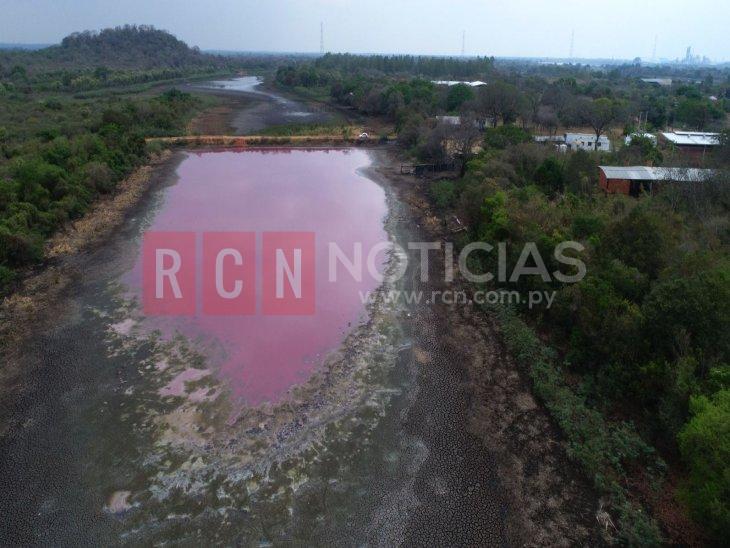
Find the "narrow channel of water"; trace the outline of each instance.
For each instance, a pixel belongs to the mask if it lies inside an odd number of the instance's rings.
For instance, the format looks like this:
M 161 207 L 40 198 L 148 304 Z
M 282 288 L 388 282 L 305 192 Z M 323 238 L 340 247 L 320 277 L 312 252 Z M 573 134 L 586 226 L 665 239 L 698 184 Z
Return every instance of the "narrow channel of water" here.
M 277 114 L 289 123 L 308 122 L 310 118 L 314 117 L 318 114 L 308 108 L 300 102 L 292 100 L 262 88 L 263 80 L 256 76 L 244 76 L 225 80 L 219 80 L 192 85 L 193 88 L 209 90 L 220 90 L 226 92 L 249 94 L 267 99 L 273 101 Z

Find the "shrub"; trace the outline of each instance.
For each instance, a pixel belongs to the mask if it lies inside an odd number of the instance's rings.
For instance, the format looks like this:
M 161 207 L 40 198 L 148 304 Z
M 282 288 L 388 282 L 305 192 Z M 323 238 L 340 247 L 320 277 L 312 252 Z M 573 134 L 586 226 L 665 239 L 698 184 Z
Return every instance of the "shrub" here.
M 84 181 L 87 187 L 100 193 L 107 193 L 112 191 L 114 187 L 114 182 L 113 173 L 111 170 L 105 163 L 93 161 L 84 166 Z
M 63 106 L 61 102 L 57 99 L 53 98 L 49 98 L 44 102 L 44 106 L 46 109 L 53 110 L 62 110 Z
M 535 181 L 543 190 L 548 195 L 553 196 L 562 192 L 565 184 L 563 169 L 562 165 L 554 158 L 550 157 L 545 160 L 538 168 L 535 174 Z
M 441 180 L 433 183 L 430 188 L 430 193 L 435 205 L 439 208 L 444 209 L 453 206 L 456 196 L 455 187 L 453 182 L 448 180 Z
M 727 336 L 727 330 L 730 323 L 730 271 L 720 268 L 705 272 L 701 272 L 690 278 L 674 277 L 661 282 L 654 286 L 643 306 L 647 332 L 655 349 L 670 357 L 676 352 L 686 352 L 690 347 L 698 355 L 708 362 L 726 359 L 730 353 L 730 343 Z
M 497 127 L 485 129 L 485 137 L 484 141 L 486 146 L 498 149 L 504 149 L 511 145 L 532 142 L 532 135 L 526 130 L 514 125 L 505 125 Z
M 718 392 L 710 398 L 700 396 L 692 398 L 690 406 L 693 416 L 678 435 L 680 450 L 690 469 L 688 484 L 681 494 L 688 503 L 696 520 L 701 523 L 719 539 L 730 539 L 730 468 L 728 468 L 730 461 L 730 390 L 725 389 Z
M 6 293 L 11 285 L 15 278 L 15 273 L 9 268 L 5 266 L 0 265 L 0 294 Z
M 448 93 L 446 101 L 447 111 L 456 111 L 466 102 L 474 99 L 474 93 L 472 88 L 464 84 L 457 84 L 450 87 Z
M 0 263 L 12 267 L 16 267 L 40 260 L 42 253 L 42 246 L 39 238 L 35 238 L 23 233 L 12 232 L 5 227 L 0 226 Z

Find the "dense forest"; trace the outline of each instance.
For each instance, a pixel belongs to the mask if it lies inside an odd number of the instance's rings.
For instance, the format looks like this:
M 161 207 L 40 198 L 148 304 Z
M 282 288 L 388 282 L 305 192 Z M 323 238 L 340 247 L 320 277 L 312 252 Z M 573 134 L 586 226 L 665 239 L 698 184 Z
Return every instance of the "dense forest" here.
M 286 88 L 322 88 L 340 105 L 353 107 L 367 115 L 385 116 L 401 129 L 406 122 L 442 114 L 456 114 L 480 111 L 494 123 L 519 121 L 524 126 L 537 126 L 542 130 L 574 126 L 621 125 L 630 129 L 640 118 L 646 129 L 661 129 L 671 126 L 700 130 L 724 129 L 726 115 L 730 111 L 729 70 L 708 69 L 700 73 L 684 71 L 676 78 L 677 84 L 667 88 L 643 82 L 633 65 L 602 69 L 577 66 L 570 70 L 562 66 L 556 68 L 526 65 L 525 70 L 494 68 L 491 62 L 482 64 L 478 59 L 468 70 L 458 71 L 459 59 L 438 58 L 433 72 L 423 72 L 420 65 L 394 62 L 398 75 L 389 75 L 390 69 L 373 71 L 370 64 L 356 56 L 341 56 L 342 62 L 323 62 L 329 56 L 323 56 L 321 62 L 293 64 L 278 67 L 276 82 Z M 464 85 L 438 86 L 425 77 L 485 79 L 491 84 L 477 89 Z M 588 100 L 596 102 L 594 109 L 589 106 Z M 386 63 L 378 61 L 373 67 Z
M 545 311 L 522 310 L 526 324 L 513 341 L 515 351 L 523 352 L 526 325 L 542 335 L 554 352 L 543 367 L 571 379 L 573 392 L 561 392 L 545 371 L 531 369 L 541 393 L 574 446 L 574 457 L 584 465 L 600 487 L 610 493 L 621 518 L 621 533 L 627 542 L 658 542 L 658 527 L 642 520 L 641 503 L 652 509 L 656 519 L 666 528 L 671 516 L 661 514 L 661 480 L 667 476 L 662 458 L 676 463 L 678 451 L 689 473 L 678 494 L 704 528 L 719 539 L 729 533 L 727 464 L 730 387 L 730 268 L 728 211 L 730 207 L 730 179 L 725 171 L 711 181 L 689 187 L 674 187 L 660 194 L 639 199 L 601 195 L 596 184 L 597 165 L 618 160 L 582 151 L 564 157 L 520 138 L 520 132 L 501 127 L 488 131 L 486 149 L 469 162 L 464 178 L 432 182 L 429 191 L 435 207 L 447 218 L 456 215 L 469 229 L 460 236 L 460 246 L 473 241 L 506 242 L 507 265 L 515 265 L 524 242 L 535 242 L 550 272 L 558 269 L 552 251 L 561 240 L 581 242 L 588 275 L 579 283 L 568 285 L 531 276 L 497 284 L 507 291 L 555 290 L 555 303 Z M 497 272 L 496 256 L 476 256 L 471 267 L 476 272 Z M 599 429 L 586 414 L 593 408 L 611 420 Z M 535 369 L 542 354 L 524 356 L 526 367 Z M 638 483 L 654 486 L 639 495 L 629 486 Z M 638 507 L 628 503 L 636 496 L 642 501 Z

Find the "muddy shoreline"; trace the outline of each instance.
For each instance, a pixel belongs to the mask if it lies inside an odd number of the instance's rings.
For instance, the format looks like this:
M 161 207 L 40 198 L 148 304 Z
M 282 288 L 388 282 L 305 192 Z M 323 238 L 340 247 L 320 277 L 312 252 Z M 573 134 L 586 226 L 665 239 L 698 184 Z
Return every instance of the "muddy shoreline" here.
M 189 84 L 183 87 L 185 91 L 213 96 L 219 99 L 221 104 L 193 120 L 190 125 L 190 133 L 210 135 L 215 134 L 240 135 L 254 134 L 268 128 L 290 124 L 328 124 L 342 119 L 342 114 L 321 104 L 301 100 L 272 90 L 262 84 L 257 85 L 255 91 L 246 91 Z
M 438 303 L 417 308 L 414 319 L 416 338 L 429 355 L 428 367 L 421 369 L 422 414 L 434 413 L 433 402 L 448 392 L 442 385 L 447 378 L 459 387 L 448 409 L 449 417 L 442 422 L 461 443 L 460 455 L 468 455 L 457 473 L 473 479 L 480 471 L 489 470 L 496 483 L 491 491 L 482 492 L 483 500 L 460 506 L 455 514 L 465 520 L 464 527 L 474 527 L 474 537 L 463 540 L 467 544 L 494 544 L 496 539 L 475 535 L 484 534 L 484 501 L 489 501 L 496 491 L 501 494 L 499 509 L 504 518 L 503 538 L 510 545 L 548 546 L 559 545 L 600 545 L 606 543 L 596 519 L 600 499 L 589 481 L 567 457 L 561 435 L 544 408 L 532 397 L 529 379 L 516 365 L 504 349 L 496 321 L 470 306 L 448 306 Z M 446 223 L 436 215 L 425 198 L 427 182 L 398 174 L 399 159 L 394 153 L 380 152 L 372 175 L 392 189 L 415 228 L 413 236 L 419 241 L 451 241 L 453 235 Z M 419 287 L 427 293 L 447 289 L 443 283 L 443 256 L 435 252 L 430 263 L 432 270 L 428 283 Z M 439 462 L 427 463 L 423 471 L 423 499 L 433 501 L 433 493 L 428 493 L 428 479 L 439 475 Z M 434 504 L 422 516 L 422 530 L 426 531 L 438 521 L 443 508 Z M 458 279 L 448 288 L 470 292 L 469 286 Z M 484 466 L 467 463 L 470 457 Z M 472 494 L 475 489 L 473 482 L 466 489 Z
M 349 532 L 338 528 L 348 522 L 324 503 L 321 509 L 328 521 L 318 531 L 304 533 L 281 525 L 284 537 L 322 541 L 367 542 L 376 544 L 545 545 L 594 544 L 602 542 L 595 523 L 596 497 L 584 478 L 577 474 L 564 454 L 559 435 L 542 408 L 531 397 L 528 383 L 502 349 L 496 327 L 490 319 L 468 309 L 454 311 L 441 306 L 421 305 L 384 314 L 390 346 L 381 359 L 397 350 L 397 365 L 380 373 L 396 379 L 377 381 L 400 386 L 401 393 L 385 394 L 376 406 L 387 411 L 360 434 L 387 448 L 400 448 L 396 468 L 367 463 L 354 464 L 363 481 L 367 477 L 377 495 L 355 505 L 361 513 Z M 137 213 L 151 190 L 170 178 L 182 155 L 168 154 L 133 175 L 110 200 L 98 204 L 88 216 L 52 241 L 48 249 L 48 265 L 27 279 L 23 289 L 2 304 L 3 334 L 8 365 L 31 337 L 49 329 L 62 310 L 65 295 L 83 275 L 84 262 L 128 217 Z M 374 164 L 366 172 L 389 192 L 389 232 L 400 242 L 434 240 L 448 236 L 448 229 L 431 213 L 416 179 L 396 176 L 396 158 L 385 151 L 373 151 Z M 354 394 L 329 374 L 307 383 L 315 392 L 303 387 L 285 413 L 267 408 L 261 415 L 249 415 L 235 429 L 255 445 L 259 436 L 278 436 L 285 431 L 294 436 L 278 450 L 277 462 L 284 462 L 300 452 L 307 437 L 300 438 L 286 424 L 322 422 L 320 428 L 340 421 L 334 414 L 312 415 L 312 394 L 322 394 L 325 379 L 331 396 L 341 393 L 325 406 L 333 411 L 341 407 L 343 421 Z M 386 340 L 353 333 L 329 367 L 348 383 L 353 355 L 367 356 Z M 17 428 L 13 402 L 3 397 L 3 432 Z M 2 377 L 12 389 L 22 392 L 20 374 L 5 366 Z M 415 269 L 404 278 L 404 288 L 422 288 Z M 259 426 L 275 415 L 284 422 L 258 432 Z M 356 450 L 361 440 L 341 448 L 345 453 Z M 434 280 L 441 265 L 433 261 Z M 236 442 L 232 447 L 239 453 L 245 449 Z M 267 526 L 273 539 L 277 527 Z M 313 489 L 329 491 L 327 484 Z M 225 440 L 210 440 L 214 447 Z M 122 336 L 117 344 L 128 344 Z
M 16 373 L 11 366 L 22 346 L 22 341 L 51 326 L 58 314 L 62 296 L 69 286 L 82 275 L 81 269 L 84 256 L 99 248 L 136 210 L 139 205 L 160 182 L 169 178 L 182 159 L 182 154 L 165 151 L 151 157 L 147 164 L 139 167 L 120 183 L 114 193 L 97 201 L 82 218 L 68 224 L 47 242 L 44 248 L 44 258 L 40 265 L 23 274 L 14 291 L 4 298 L 0 306 L 0 355 L 4 356 L 5 366 L 0 369 L 0 386 L 4 383 L 16 384 L 11 378 Z M 0 424 L 0 434 L 5 429 Z

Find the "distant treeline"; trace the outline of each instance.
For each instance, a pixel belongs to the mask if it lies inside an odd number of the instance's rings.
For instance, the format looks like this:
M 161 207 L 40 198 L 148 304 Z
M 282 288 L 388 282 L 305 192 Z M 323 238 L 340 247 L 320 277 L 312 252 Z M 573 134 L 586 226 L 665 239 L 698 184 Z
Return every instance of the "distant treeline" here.
M 286 88 L 322 88 L 322 95 L 329 94 L 336 103 L 352 107 L 365 114 L 385 116 L 402 129 L 404 121 L 415 117 L 423 119 L 440 114 L 476 113 L 483 118 L 511 122 L 518 120 L 525 126 L 537 127 L 550 134 L 560 126 L 591 126 L 598 114 L 587 109 L 588 103 L 605 104 L 610 124 L 622 124 L 629 133 L 640 118 L 645 129 L 658 130 L 670 125 L 699 130 L 723 129 L 726 115 L 730 111 L 729 84 L 708 79 L 701 84 L 686 84 L 663 88 L 644 83 L 637 79 L 624 77 L 616 79 L 599 71 L 594 77 L 578 79 L 574 77 L 548 78 L 495 73 L 489 79 L 489 85 L 479 88 L 472 88 L 464 85 L 436 86 L 427 78 L 377 74 L 367 75 L 359 71 L 324 68 L 315 62 L 281 66 L 276 73 L 276 84 Z
M 328 53 L 316 60 L 313 65 L 318 68 L 330 70 L 339 70 L 347 72 L 366 71 L 375 71 L 386 74 L 405 74 L 458 79 L 476 77 L 484 77 L 492 72 L 494 65 L 494 59 L 490 57 L 462 58 L 402 55 L 370 55 L 336 54 Z
M 211 74 L 219 74 L 221 71 L 213 66 L 205 67 L 167 68 L 140 70 L 112 70 L 102 65 L 92 70 L 63 70 L 33 75 L 29 76 L 22 66 L 16 66 L 8 73 L 0 73 L 0 94 L 4 93 L 38 91 L 54 92 L 63 91 L 79 92 L 112 87 L 127 86 Z

